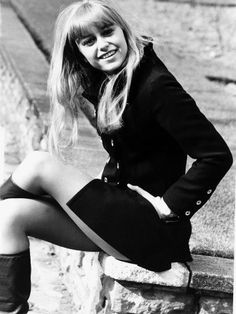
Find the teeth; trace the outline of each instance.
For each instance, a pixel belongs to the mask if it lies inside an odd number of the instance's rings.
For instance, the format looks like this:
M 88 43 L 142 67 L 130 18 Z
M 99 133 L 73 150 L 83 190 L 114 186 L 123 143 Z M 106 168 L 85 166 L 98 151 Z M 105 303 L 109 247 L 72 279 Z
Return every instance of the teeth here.
M 116 51 L 112 51 L 107 53 L 100 58 L 104 59 L 107 58 L 115 54 Z

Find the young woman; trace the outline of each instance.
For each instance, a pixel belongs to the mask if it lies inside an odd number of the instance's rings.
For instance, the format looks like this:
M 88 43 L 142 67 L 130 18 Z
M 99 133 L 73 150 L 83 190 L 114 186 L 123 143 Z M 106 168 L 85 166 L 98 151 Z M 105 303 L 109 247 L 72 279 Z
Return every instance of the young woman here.
M 112 6 L 110 1 L 96 0 L 75 3 L 66 8 L 58 17 L 49 78 L 49 86 L 52 108 L 52 120 L 49 138 L 52 154 L 44 152 L 32 152 L 22 163 L 1 188 L 0 233 L 0 312 L 26 313 L 28 308 L 27 304 L 30 288 L 29 235 L 69 248 L 88 251 L 102 250 L 118 259 L 137 264 L 150 270 L 161 271 L 169 269 L 172 262 L 192 261 L 188 244 L 191 233 L 190 218 L 209 198 L 220 181 L 232 164 L 232 156 L 225 142 L 212 125 L 199 110 L 191 96 L 186 92 L 156 55 L 153 50 L 151 41 L 134 33 L 128 24 Z M 83 97 L 92 103 L 96 111 L 97 129 L 110 158 L 105 167 L 101 178 L 91 178 L 80 169 L 66 164 L 59 159 L 61 146 L 68 118 L 71 124 L 70 145 L 75 144 L 78 136 L 78 111 Z M 187 154 L 196 160 L 185 174 Z

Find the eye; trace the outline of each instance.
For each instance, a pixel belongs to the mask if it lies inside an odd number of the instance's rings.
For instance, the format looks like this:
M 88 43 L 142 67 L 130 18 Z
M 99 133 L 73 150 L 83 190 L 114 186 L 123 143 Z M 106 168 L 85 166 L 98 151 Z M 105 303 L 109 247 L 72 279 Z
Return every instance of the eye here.
M 83 46 L 92 46 L 94 44 L 95 40 L 95 38 L 93 37 L 88 37 L 80 41 L 80 44 Z
M 107 27 L 109 28 L 105 28 L 102 33 L 103 36 L 109 36 L 113 34 L 114 30 L 112 27 Z

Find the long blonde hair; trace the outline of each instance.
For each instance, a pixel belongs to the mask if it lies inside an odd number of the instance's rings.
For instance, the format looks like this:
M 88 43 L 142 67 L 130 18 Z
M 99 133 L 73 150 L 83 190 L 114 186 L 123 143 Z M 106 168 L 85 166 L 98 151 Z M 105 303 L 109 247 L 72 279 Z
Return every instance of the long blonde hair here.
M 69 140 L 66 141 L 68 146 L 74 144 L 78 139 L 78 118 L 80 103 L 82 98 L 81 93 L 95 83 L 101 83 L 101 79 L 104 78 L 104 74 L 94 68 L 85 61 L 76 44 L 83 34 L 84 31 L 93 25 L 97 26 L 101 23 L 116 24 L 122 29 L 126 40 L 128 49 L 127 58 L 124 66 L 119 72 L 114 74 L 104 86 L 103 91 L 100 90 L 97 117 L 97 128 L 100 133 L 109 133 L 121 127 L 122 125 L 122 115 L 126 106 L 133 73 L 142 58 L 145 42 L 144 38 L 134 33 L 129 25 L 121 16 L 110 0 L 85 0 L 87 1 L 73 3 L 62 11 L 58 16 L 55 27 L 55 36 L 50 68 L 48 83 L 48 87 L 51 103 L 51 124 L 49 130 L 49 147 L 52 152 L 59 154 L 63 136 L 62 135 L 66 129 L 69 117 L 71 128 L 69 132 Z

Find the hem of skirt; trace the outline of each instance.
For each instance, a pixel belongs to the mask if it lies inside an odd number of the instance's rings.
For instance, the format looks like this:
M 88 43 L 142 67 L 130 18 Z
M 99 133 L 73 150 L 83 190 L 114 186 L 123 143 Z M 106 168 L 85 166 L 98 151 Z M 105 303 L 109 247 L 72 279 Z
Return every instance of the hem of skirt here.
M 74 195 L 66 204 L 70 209 L 76 217 L 74 221 L 77 225 L 89 239 L 93 242 L 106 253 L 109 255 L 114 256 L 115 258 L 123 261 L 126 262 L 130 261 L 130 258 L 121 252 L 119 251 L 105 240 L 98 234 L 88 225 L 77 215 L 75 213 L 73 209 L 74 205 L 74 202 L 78 202 L 83 196 L 87 190 L 88 190 L 95 185 L 100 184 L 107 184 L 98 179 L 93 179 Z
M 71 208 L 72 205 L 75 200 L 77 201 L 78 199 L 82 198 L 83 194 L 90 188 L 90 186 L 97 182 L 103 182 L 99 179 L 94 179 L 89 182 L 73 196 L 66 204 L 67 206 Z

